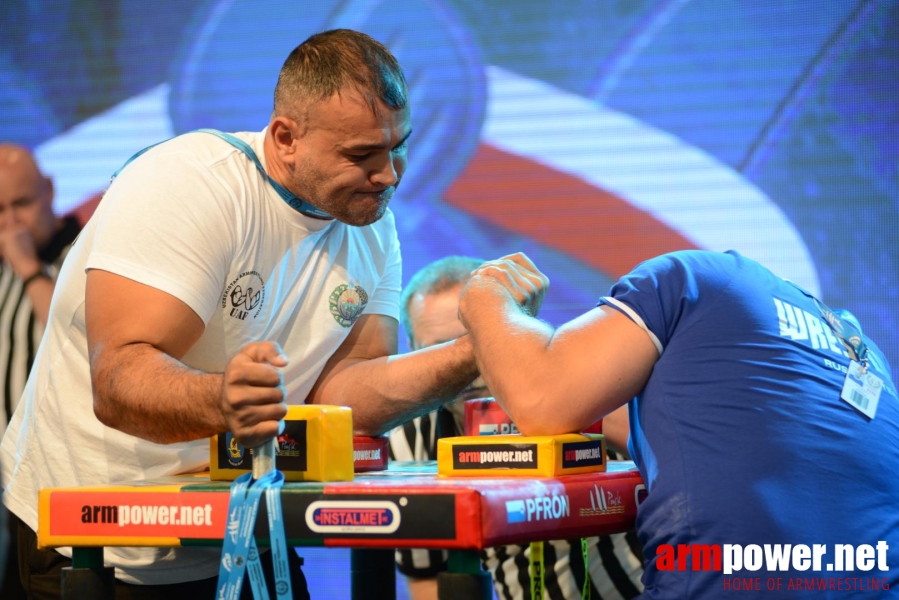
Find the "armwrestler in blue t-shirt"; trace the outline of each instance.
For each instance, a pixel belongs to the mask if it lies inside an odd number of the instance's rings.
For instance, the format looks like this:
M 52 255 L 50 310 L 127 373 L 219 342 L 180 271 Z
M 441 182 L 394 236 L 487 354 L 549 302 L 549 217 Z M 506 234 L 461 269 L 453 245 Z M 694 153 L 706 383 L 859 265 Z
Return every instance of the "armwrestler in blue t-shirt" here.
M 718 598 L 739 585 L 741 597 L 789 598 L 813 585 L 815 598 L 870 598 L 899 583 L 899 403 L 885 357 L 859 329 L 849 313 L 833 312 L 805 291 L 734 252 L 683 251 L 646 261 L 620 280 L 592 311 L 556 329 L 530 316 L 511 299 L 515 291 L 528 286 L 530 264 L 492 261 L 479 268 L 462 294 L 460 314 L 473 339 L 479 367 L 493 393 L 526 436 L 577 431 L 629 401 L 632 452 L 650 493 L 638 510 L 637 527 L 646 558 L 644 598 Z M 704 545 L 734 567 L 729 574 L 699 562 L 695 571 L 683 545 Z M 847 374 L 864 362 L 868 370 L 847 385 Z M 779 562 L 773 554 L 799 546 L 803 547 Z

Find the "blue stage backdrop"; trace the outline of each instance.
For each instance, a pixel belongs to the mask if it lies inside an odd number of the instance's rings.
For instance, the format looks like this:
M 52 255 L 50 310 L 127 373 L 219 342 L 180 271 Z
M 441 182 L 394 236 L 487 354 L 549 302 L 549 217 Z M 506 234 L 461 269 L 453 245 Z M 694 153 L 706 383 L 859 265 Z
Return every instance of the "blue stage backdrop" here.
M 260 131 L 268 121 L 277 71 L 290 49 L 314 32 L 343 26 L 363 30 L 391 47 L 404 66 L 412 95 L 414 133 L 409 145 L 410 168 L 393 202 L 403 247 L 405 280 L 429 261 L 452 253 L 491 258 L 524 249 L 553 280 L 541 316 L 557 325 L 589 309 L 616 278 L 647 257 L 683 248 L 735 249 L 819 295 L 829 306 L 850 309 L 896 367 L 899 363 L 899 118 L 896 81 L 899 70 L 899 0 L 610 0 L 543 2 L 535 0 L 281 1 L 7 0 L 0 7 L 0 139 L 32 146 L 55 180 L 63 213 L 97 197 L 113 171 L 133 153 L 149 144 L 198 127 Z

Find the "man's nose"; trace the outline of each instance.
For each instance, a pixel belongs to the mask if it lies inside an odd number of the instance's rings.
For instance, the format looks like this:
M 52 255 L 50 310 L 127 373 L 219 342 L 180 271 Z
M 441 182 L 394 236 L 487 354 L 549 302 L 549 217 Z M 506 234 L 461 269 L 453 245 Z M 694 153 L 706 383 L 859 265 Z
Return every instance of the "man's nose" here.
M 388 187 L 394 186 L 399 180 L 398 165 L 396 164 L 398 159 L 390 153 L 387 158 L 380 163 L 380 168 L 373 173 L 371 177 L 371 182 Z

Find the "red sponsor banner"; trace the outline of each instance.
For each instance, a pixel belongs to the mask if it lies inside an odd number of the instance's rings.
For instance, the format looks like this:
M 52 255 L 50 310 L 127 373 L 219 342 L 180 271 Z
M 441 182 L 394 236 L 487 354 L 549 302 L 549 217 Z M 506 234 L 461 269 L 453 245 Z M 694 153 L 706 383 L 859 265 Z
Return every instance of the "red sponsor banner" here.
M 482 525 L 484 547 L 518 542 L 522 539 L 538 540 L 561 539 L 600 535 L 631 530 L 635 521 L 639 494 L 643 483 L 638 471 L 628 470 L 595 474 L 583 474 L 541 480 L 540 485 L 522 486 L 510 486 L 508 490 L 491 489 L 482 491 L 483 516 Z
M 611 462 L 609 472 L 572 475 L 556 478 L 437 478 L 434 465 L 402 464 L 392 466 L 388 471 L 358 475 L 355 482 L 313 483 L 287 483 L 281 493 L 287 537 L 300 545 L 312 540 L 330 546 L 371 547 L 410 547 L 472 549 L 537 540 L 573 538 L 629 530 L 633 525 L 642 480 L 632 464 Z M 177 485 L 42 490 L 40 494 L 39 546 L 44 547 L 71 546 L 179 546 L 182 540 L 220 540 L 225 535 L 229 496 L 228 486 L 222 483 L 217 489 L 184 491 Z M 331 509 L 352 508 L 361 503 L 386 505 L 396 521 L 392 529 L 367 527 L 366 531 L 317 532 L 308 523 L 318 505 Z M 185 476 L 184 483 L 195 484 L 199 478 Z M 449 502 L 437 502 L 438 495 L 453 499 Z M 424 504 L 416 500 L 419 495 L 429 497 Z
M 53 490 L 49 492 L 48 508 L 49 542 L 58 537 L 111 538 L 120 541 L 124 538 L 158 538 L 221 539 L 225 531 L 229 498 L 227 493 L 190 492 L 102 491 Z

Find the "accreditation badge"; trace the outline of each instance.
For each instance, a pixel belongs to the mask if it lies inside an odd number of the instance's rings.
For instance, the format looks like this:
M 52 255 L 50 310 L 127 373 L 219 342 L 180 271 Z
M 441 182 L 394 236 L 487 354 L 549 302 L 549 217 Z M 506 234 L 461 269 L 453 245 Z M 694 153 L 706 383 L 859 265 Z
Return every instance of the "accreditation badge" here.
M 870 419 L 874 419 L 883 385 L 882 379 L 862 366 L 859 362 L 851 360 L 841 394 L 841 398 Z

